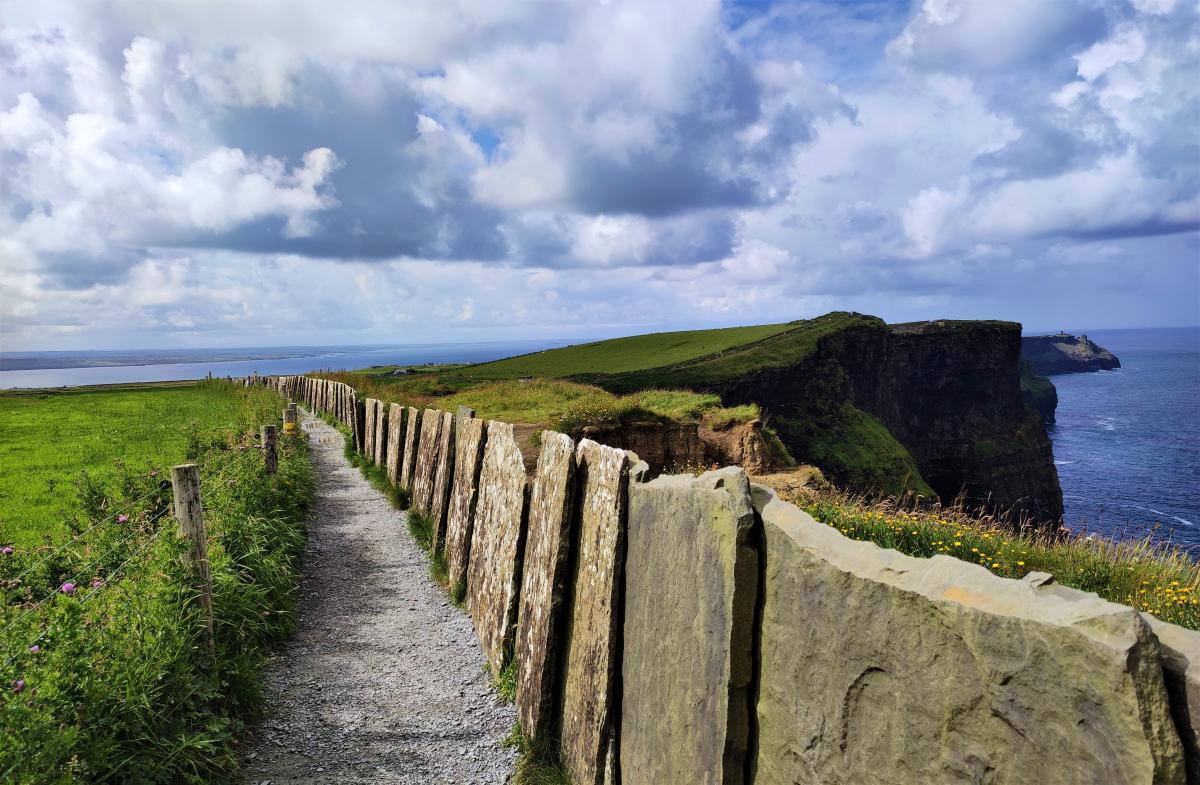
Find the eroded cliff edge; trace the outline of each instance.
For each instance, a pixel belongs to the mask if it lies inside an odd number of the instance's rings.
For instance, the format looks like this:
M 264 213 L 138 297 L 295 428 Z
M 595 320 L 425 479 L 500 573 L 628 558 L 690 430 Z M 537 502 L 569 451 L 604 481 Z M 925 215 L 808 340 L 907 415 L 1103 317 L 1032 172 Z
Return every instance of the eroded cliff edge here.
M 656 387 L 679 387 L 717 392 L 725 404 L 758 403 L 796 460 L 819 466 L 835 484 L 853 491 L 872 493 L 914 492 L 952 501 L 962 495 L 969 505 L 1013 511 L 1039 522 L 1057 526 L 1062 514 L 1062 498 L 1050 442 L 1038 412 L 1026 404 L 1021 391 L 1021 329 L 1018 323 L 993 321 L 935 321 L 890 326 L 874 316 L 837 312 L 795 324 L 793 329 L 734 349 L 665 367 L 625 373 L 590 375 L 585 379 L 617 393 Z

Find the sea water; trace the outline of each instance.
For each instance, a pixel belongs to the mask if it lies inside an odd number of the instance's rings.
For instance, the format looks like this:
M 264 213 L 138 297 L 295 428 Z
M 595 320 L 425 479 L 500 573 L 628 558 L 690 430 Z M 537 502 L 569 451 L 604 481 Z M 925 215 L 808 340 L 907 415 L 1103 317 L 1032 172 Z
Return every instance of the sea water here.
M 1116 354 L 1123 366 L 1117 370 L 1051 376 L 1059 397 L 1056 425 L 1049 430 L 1064 497 L 1065 523 L 1074 531 L 1088 531 L 1126 539 L 1150 536 L 1194 547 L 1200 556 L 1200 328 L 1087 331 L 1089 338 Z

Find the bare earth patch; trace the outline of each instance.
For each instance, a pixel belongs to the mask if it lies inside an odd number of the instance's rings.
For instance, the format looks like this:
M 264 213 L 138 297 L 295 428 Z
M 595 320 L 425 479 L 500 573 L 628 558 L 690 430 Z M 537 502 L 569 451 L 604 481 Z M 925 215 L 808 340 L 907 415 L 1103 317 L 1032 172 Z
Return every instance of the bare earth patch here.
M 491 687 L 471 622 L 430 579 L 425 555 L 407 534 L 404 518 L 344 459 L 342 435 L 326 424 L 306 415 L 304 427 L 310 434 L 318 480 L 317 502 L 305 554 L 297 635 L 278 651 L 266 673 L 267 716 L 245 748 L 244 769 L 249 783 L 472 783 L 494 785 L 507 781 L 516 754 L 500 744 L 515 722 L 514 707 L 500 703 Z

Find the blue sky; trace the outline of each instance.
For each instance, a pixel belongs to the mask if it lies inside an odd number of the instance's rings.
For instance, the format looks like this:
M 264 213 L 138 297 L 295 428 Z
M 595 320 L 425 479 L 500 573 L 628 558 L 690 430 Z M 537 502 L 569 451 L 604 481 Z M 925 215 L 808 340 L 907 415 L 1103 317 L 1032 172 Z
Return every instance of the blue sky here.
M 918 2 L 717 3 L 700 0 L 346 3 L 270 0 L 251 3 L 0 2 L 0 347 L 4 350 L 406 342 L 590 336 L 803 318 L 840 308 L 900 321 L 940 317 L 1014 319 L 1034 330 L 1196 324 L 1200 319 L 1200 10 L 1195 0 L 929 0 Z

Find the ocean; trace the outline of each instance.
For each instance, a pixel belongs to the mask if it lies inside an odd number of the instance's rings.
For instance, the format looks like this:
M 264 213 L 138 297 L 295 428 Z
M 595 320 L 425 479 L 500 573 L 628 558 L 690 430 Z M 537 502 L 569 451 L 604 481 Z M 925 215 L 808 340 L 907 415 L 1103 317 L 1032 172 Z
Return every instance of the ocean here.
M 372 366 L 430 363 L 468 363 L 488 361 L 565 345 L 579 341 L 524 340 L 517 341 L 462 343 L 433 343 L 383 346 L 278 347 L 260 348 L 121 351 L 33 352 L 8 353 L 0 358 L 0 389 L 49 387 L 199 379 L 211 372 L 216 377 L 237 377 L 258 373 L 262 375 L 293 375 L 319 370 L 357 369 Z
M 1090 339 L 1115 353 L 1123 366 L 1117 370 L 1051 376 L 1059 397 L 1056 424 L 1050 432 L 1064 497 L 1066 525 L 1074 531 L 1088 531 L 1124 539 L 1152 537 L 1200 549 L 1200 328 L 1087 331 Z

